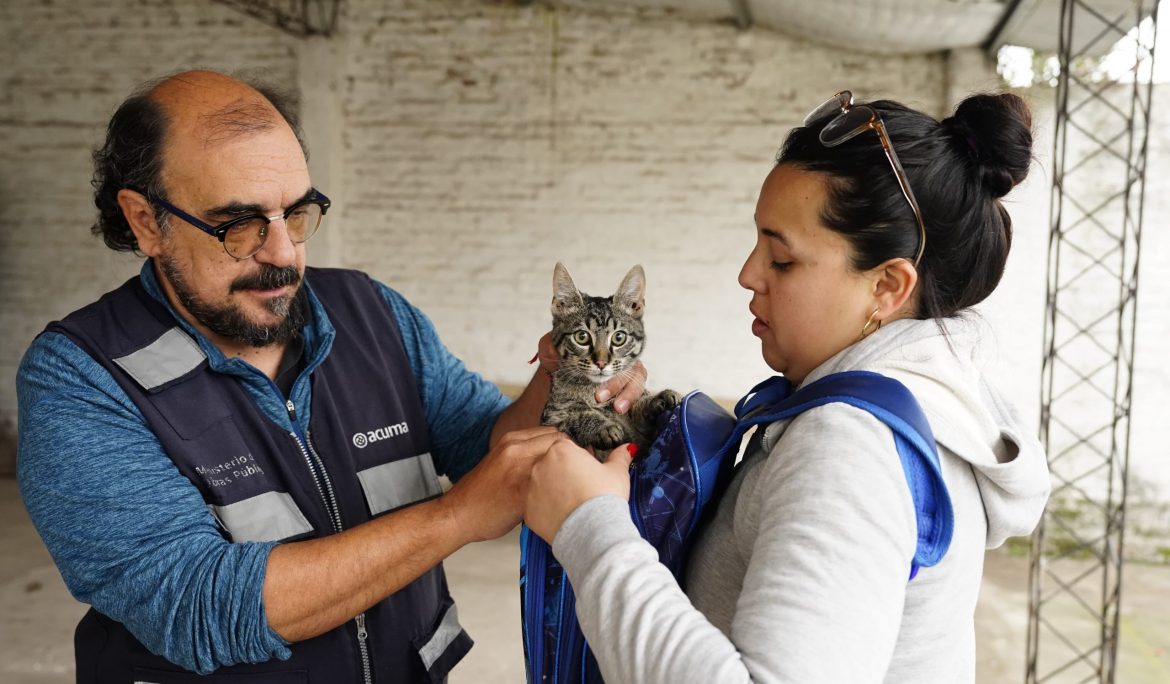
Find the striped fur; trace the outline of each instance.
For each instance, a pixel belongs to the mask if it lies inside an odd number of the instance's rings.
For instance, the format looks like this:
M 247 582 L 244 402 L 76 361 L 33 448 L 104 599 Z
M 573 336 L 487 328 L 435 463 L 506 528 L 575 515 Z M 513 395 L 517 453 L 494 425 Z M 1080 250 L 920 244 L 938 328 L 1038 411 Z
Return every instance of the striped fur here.
M 626 415 L 612 411 L 612 400 L 599 404 L 594 397 L 599 385 L 616 376 L 630 373 L 644 348 L 645 336 L 643 323 L 645 278 L 642 266 L 634 266 L 623 279 L 614 295 L 607 297 L 593 297 L 579 291 L 564 266 L 558 262 L 554 270 L 552 311 L 553 317 L 552 340 L 560 359 L 560 367 L 554 375 L 549 399 L 542 416 L 542 423 L 559 428 L 581 445 L 596 448 L 603 459 L 606 451 L 626 442 L 634 442 L 644 451 L 655 438 L 657 415 L 679 404 L 679 395 L 670 389 L 653 395 L 645 392 Z

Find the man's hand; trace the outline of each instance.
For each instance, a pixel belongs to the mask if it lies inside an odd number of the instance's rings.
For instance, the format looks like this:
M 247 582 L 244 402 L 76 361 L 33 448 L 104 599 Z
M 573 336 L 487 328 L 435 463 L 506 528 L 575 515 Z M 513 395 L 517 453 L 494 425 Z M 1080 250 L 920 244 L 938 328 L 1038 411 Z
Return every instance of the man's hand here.
M 277 545 L 270 553 L 265 576 L 263 596 L 269 626 L 289 642 L 315 637 L 341 624 L 405 586 L 469 542 L 499 537 L 519 523 L 526 499 L 532 463 L 555 443 L 569 438 L 552 428 L 544 427 L 506 433 L 479 464 L 442 497 L 409 506 L 333 535 Z
M 465 535 L 467 542 L 494 539 L 503 535 L 519 523 L 527 495 L 530 471 L 535 460 L 558 441 L 569 441 L 567 436 L 551 427 L 538 427 L 506 433 L 474 469 L 462 478 L 443 498 L 445 509 Z
M 598 402 L 603 403 L 611 397 L 616 395 L 612 405 L 614 411 L 620 414 L 627 413 L 635 402 L 640 398 L 645 390 L 646 379 L 648 374 L 642 363 L 638 361 L 631 369 L 615 376 L 605 383 L 596 391 L 595 396 Z
M 602 384 L 595 393 L 595 399 L 600 403 L 604 403 L 612 397 L 616 397 L 612 405 L 615 412 L 624 414 L 628 412 L 633 404 L 641 397 L 644 391 L 648 374 L 643 364 L 639 360 L 633 367 Z M 551 333 L 546 333 L 538 342 L 538 350 L 531 362 L 539 362 L 541 369 L 551 375 L 559 368 L 559 357 L 551 341 Z
M 539 361 L 539 366 L 546 374 L 551 376 L 559 367 L 559 355 L 553 345 L 551 338 L 551 332 L 544 334 L 538 341 L 538 349 L 536 355 L 531 359 L 529 363 L 534 363 Z
M 553 442 L 545 455 L 538 460 L 532 469 L 524 516 L 525 523 L 537 534 L 551 544 L 564 521 L 576 508 L 589 499 L 608 494 L 616 495 L 624 500 L 629 498 L 629 468 L 637 448 L 631 444 L 622 445 L 610 452 L 605 463 L 599 463 L 594 456 L 568 439 Z

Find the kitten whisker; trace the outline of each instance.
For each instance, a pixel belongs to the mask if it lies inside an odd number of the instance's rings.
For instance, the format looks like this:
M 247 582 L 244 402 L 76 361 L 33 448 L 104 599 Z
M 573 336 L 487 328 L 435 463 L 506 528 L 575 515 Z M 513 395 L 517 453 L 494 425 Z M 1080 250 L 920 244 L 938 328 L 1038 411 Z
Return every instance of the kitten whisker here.
M 628 367 L 619 371 L 614 374 L 613 378 L 619 378 L 624 379 L 628 381 L 634 379 L 635 375 L 633 367 Z

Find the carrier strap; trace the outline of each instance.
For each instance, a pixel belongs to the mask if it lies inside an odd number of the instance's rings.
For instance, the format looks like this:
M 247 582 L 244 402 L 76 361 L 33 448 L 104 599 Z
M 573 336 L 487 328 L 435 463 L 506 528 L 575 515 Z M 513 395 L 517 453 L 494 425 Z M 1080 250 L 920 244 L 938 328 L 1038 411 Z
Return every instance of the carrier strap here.
M 867 371 L 847 371 L 826 376 L 793 392 L 790 383 L 782 377 L 771 378 L 759 384 L 735 406 L 737 424 L 723 450 L 737 448 L 744 433 L 753 426 L 790 418 L 809 409 L 835 402 L 845 403 L 869 412 L 891 428 L 904 473 L 913 497 L 917 528 L 917 545 L 910 573 L 912 580 L 919 568 L 936 565 L 946 553 L 953 535 L 953 507 L 943 479 L 936 443 L 926 417 L 914 396 L 902 383 L 883 375 Z

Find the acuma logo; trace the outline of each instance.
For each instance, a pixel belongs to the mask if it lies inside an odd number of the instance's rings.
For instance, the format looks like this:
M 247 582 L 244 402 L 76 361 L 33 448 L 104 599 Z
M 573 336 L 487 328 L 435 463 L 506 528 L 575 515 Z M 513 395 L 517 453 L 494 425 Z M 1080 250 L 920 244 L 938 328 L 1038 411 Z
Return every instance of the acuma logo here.
M 401 423 L 389 425 L 371 431 L 355 433 L 352 437 L 352 442 L 356 448 L 361 449 L 374 442 L 387 439 L 409 433 L 407 422 L 401 422 Z

